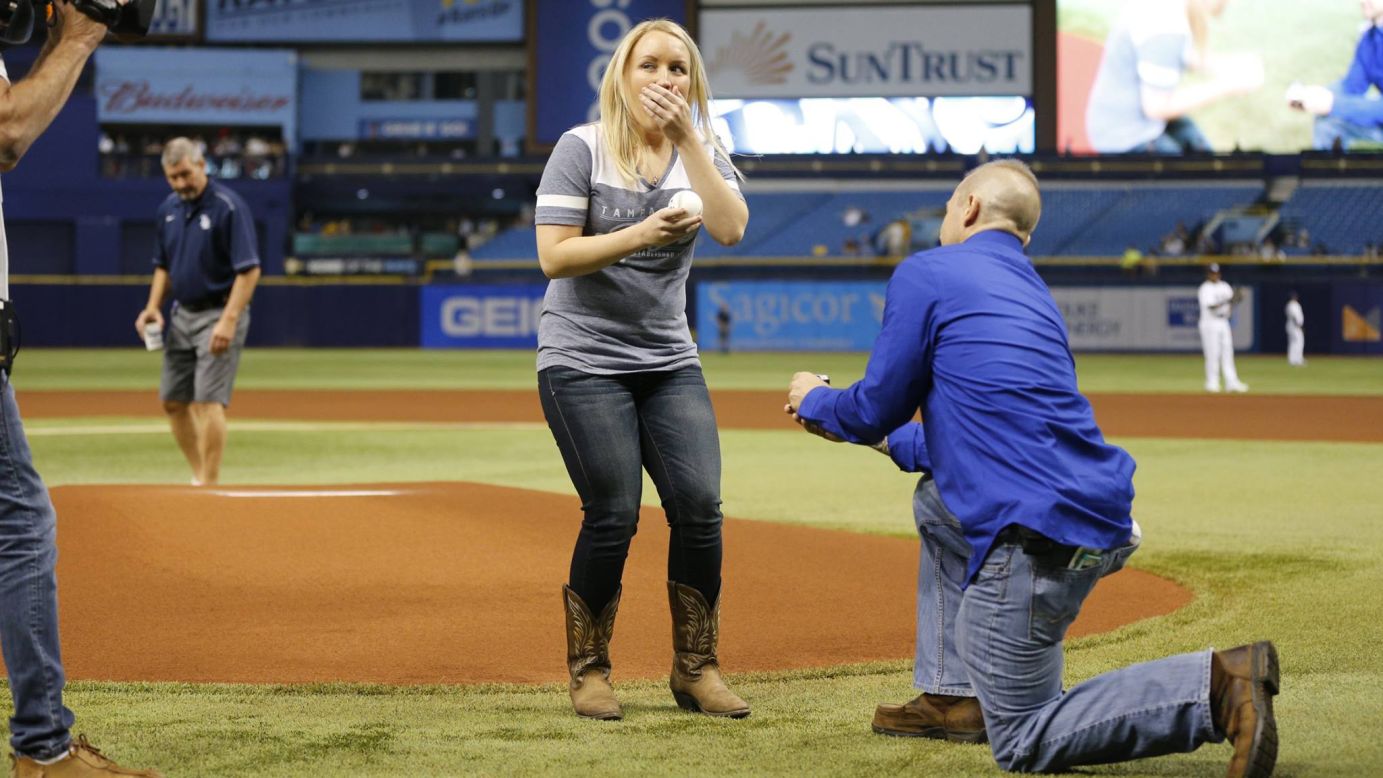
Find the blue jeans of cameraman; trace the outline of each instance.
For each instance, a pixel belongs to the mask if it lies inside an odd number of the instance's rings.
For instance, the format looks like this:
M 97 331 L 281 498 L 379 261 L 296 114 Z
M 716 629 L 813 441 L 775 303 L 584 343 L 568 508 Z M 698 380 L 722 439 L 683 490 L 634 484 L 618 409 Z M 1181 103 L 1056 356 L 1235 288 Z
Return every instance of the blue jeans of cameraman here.
M 39 759 L 54 758 L 67 750 L 74 716 L 61 702 L 65 678 L 60 656 L 56 585 L 56 516 L 46 488 L 34 467 L 12 387 L 6 374 L 0 372 L 0 513 L 0 640 L 14 704 L 14 716 L 10 719 L 11 745 L 15 753 Z
M 1222 741 L 1213 726 L 1209 698 L 1211 651 L 1189 653 L 1135 665 L 1100 675 L 1063 692 L 1063 639 L 1088 595 L 1100 578 L 1122 568 L 1136 545 L 1104 552 L 1097 563 L 1077 571 L 1028 555 L 1017 542 L 996 544 L 969 587 L 962 589 L 970 549 L 958 520 L 944 507 L 933 481 L 924 477 L 914 496 L 915 518 L 924 543 L 920 580 L 916 684 L 928 693 L 979 697 L 995 761 L 1006 770 L 1022 772 L 1057 771 L 1080 765 L 1110 763 L 1196 749 L 1201 743 Z
M 562 366 L 539 371 L 539 393 L 546 418 L 582 504 L 584 517 L 571 564 L 569 585 L 597 615 L 618 589 L 629 547 L 637 529 L 643 484 L 642 471 L 646 469 L 657 488 L 671 531 L 668 553 L 668 579 L 696 588 L 712 606 L 719 594 L 722 557 L 722 514 L 720 508 L 721 457 L 715 416 L 700 367 L 690 366 L 676 370 L 607 375 L 590 374 Z

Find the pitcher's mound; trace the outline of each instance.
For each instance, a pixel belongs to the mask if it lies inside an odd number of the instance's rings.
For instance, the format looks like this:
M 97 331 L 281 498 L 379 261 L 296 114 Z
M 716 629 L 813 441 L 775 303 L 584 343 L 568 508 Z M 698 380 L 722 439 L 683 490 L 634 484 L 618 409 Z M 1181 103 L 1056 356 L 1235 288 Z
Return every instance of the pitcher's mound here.
M 177 487 L 80 486 L 52 490 L 59 514 L 59 573 L 64 660 L 71 679 L 277 683 L 345 681 L 409 684 L 560 681 L 566 678 L 561 594 L 580 515 L 575 497 L 466 483 L 203 490 Z M 917 548 L 916 541 L 732 519 L 727 524 L 721 659 L 729 672 L 828 666 L 912 656 Z M 625 593 L 612 647 L 617 679 L 666 676 L 671 660 L 665 579 L 667 529 L 660 510 L 647 509 L 623 580 Z M 1077 635 L 1172 611 L 1189 600 L 1189 593 L 1167 580 L 1127 570 L 1101 582 L 1072 631 Z

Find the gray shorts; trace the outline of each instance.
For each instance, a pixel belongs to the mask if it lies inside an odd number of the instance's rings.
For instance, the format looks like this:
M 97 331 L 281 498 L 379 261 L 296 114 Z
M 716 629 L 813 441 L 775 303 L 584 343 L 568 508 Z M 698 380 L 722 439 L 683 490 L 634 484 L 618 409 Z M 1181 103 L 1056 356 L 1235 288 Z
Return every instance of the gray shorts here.
M 210 353 L 211 334 L 224 309 L 215 308 L 193 313 L 178 306 L 174 310 L 165 338 L 165 350 L 159 397 L 164 401 L 229 404 L 235 376 L 250 322 L 250 312 L 248 307 L 242 314 L 237 324 L 235 336 L 229 349 L 218 356 Z

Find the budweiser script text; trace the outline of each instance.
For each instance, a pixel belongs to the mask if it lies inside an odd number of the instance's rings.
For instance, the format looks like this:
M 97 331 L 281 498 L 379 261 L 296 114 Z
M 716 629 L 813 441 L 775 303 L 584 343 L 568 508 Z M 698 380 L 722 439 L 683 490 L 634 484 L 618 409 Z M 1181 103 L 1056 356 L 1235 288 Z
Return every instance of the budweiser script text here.
M 172 111 L 197 111 L 216 110 L 240 113 L 272 113 L 280 111 L 292 104 L 291 95 L 257 94 L 243 88 L 237 93 L 212 93 L 198 92 L 193 85 L 188 85 L 179 91 L 154 91 L 146 81 L 119 81 L 101 85 L 101 97 L 105 102 L 103 113 L 107 115 L 120 113 L 127 114 L 153 110 Z

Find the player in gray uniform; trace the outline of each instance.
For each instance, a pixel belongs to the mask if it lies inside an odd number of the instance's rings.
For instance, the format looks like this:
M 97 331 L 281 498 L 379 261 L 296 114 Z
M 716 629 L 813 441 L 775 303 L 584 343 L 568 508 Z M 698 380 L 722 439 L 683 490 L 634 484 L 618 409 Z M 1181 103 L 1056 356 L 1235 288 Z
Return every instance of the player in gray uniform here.
M 609 648 L 629 544 L 636 531 L 644 468 L 656 484 L 671 530 L 668 558 L 668 592 L 674 628 L 673 695 L 682 708 L 736 719 L 750 714 L 748 705 L 724 685 L 716 658 L 722 549 L 720 497 L 721 460 L 715 418 L 686 316 L 686 287 L 696 234 L 701 227 L 726 246 L 741 240 L 749 215 L 731 162 L 710 128 L 707 80 L 699 50 L 683 28 L 664 19 L 634 26 L 615 50 L 600 88 L 600 122 L 572 128 L 558 140 L 539 185 L 536 212 L 538 256 L 549 283 L 539 325 L 538 382 L 545 415 L 583 505 L 584 515 L 564 592 L 571 697 L 576 713 L 587 718 L 619 719 L 623 712 L 611 689 Z M 702 216 L 667 207 L 675 192 L 691 189 L 704 201 Z
M 3 369 L 0 373 L 0 550 L 0 642 L 14 707 L 10 724 L 11 774 L 23 778 L 64 778 L 74 776 L 158 776 L 157 772 L 122 769 L 87 742 L 85 736 L 71 737 L 74 714 L 63 703 L 65 677 L 60 648 L 56 585 L 56 515 L 46 487 L 34 467 L 11 383 L 13 309 L 9 302 L 7 242 L 0 213 L 0 328 L 4 329 Z M 0 171 L 9 172 L 48 126 L 67 100 L 87 60 L 103 39 L 107 28 L 61 0 L 53 4 L 54 17 L 42 50 L 26 79 L 11 85 L 4 63 L 0 59 Z M 21 43 L 10 29 L 0 29 L 6 42 Z M 13 5 L 1 18 L 14 18 L 20 14 Z

